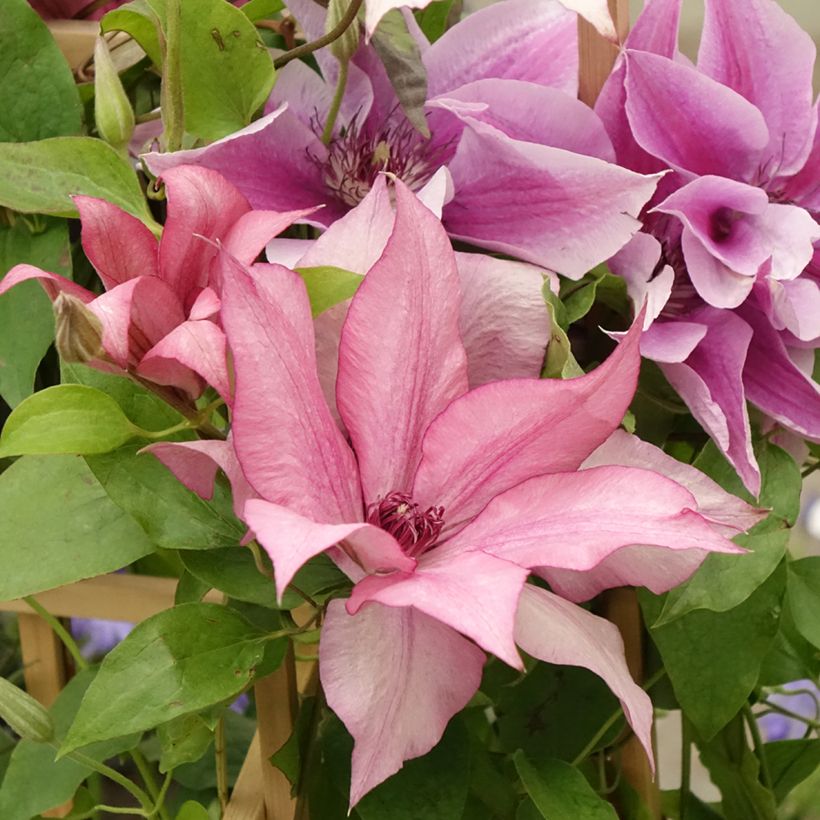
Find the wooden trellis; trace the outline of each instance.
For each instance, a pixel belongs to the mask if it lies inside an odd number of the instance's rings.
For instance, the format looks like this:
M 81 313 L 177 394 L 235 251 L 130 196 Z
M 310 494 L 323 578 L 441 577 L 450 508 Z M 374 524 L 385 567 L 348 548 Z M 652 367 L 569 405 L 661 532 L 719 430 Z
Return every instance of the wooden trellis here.
M 306 807 L 297 805 L 291 797 L 289 784 L 280 771 L 270 764 L 268 758 L 288 739 L 293 727 L 300 694 L 309 684 L 312 664 L 296 663 L 291 653 L 279 669 L 254 685 L 259 725 L 224 814 L 226 820 L 308 820 Z M 37 598 L 48 611 L 58 617 L 76 617 L 132 621 L 137 623 L 174 605 L 175 579 L 128 575 L 105 575 L 39 594 Z M 25 680 L 28 691 L 45 705 L 51 705 L 73 671 L 60 642 L 47 623 L 22 600 L 0 602 L 0 611 L 18 613 Z M 582 19 L 579 23 L 580 81 L 579 97 L 586 103 L 593 103 L 611 69 L 619 49 L 605 40 Z M 640 618 L 634 593 L 618 591 L 607 599 L 607 616 L 619 626 L 624 636 L 630 670 L 639 681 L 642 675 Z M 620 754 L 624 775 L 643 798 L 655 818 L 660 818 L 657 790 L 652 782 L 649 764 L 638 743 L 629 740 Z M 91 55 L 98 24 L 68 21 L 52 24 L 52 30 L 73 69 L 82 66 Z M 629 28 L 629 0 L 609 0 L 611 14 L 622 42 Z M 44 816 L 63 817 L 71 806 L 61 806 L 48 811 Z M 214 592 L 204 598 L 219 603 L 223 596 Z

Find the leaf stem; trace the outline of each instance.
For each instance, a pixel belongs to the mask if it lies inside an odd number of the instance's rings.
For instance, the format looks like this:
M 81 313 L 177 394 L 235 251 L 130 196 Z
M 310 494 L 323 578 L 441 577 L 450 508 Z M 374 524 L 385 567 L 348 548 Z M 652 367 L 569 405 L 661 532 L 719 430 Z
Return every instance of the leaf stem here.
M 820 722 L 799 714 L 779 705 L 763 699 L 760 703 L 768 709 L 772 711 L 801 722 L 816 730 L 820 728 Z
M 77 643 L 68 631 L 58 619 L 50 613 L 32 596 L 24 596 L 23 600 L 42 618 L 45 620 L 61 641 L 71 656 L 77 668 L 81 670 L 86 669 L 89 664 L 82 655 Z
M 181 0 L 166 0 L 166 19 L 162 90 L 162 105 L 165 139 L 165 150 L 171 152 L 181 149 L 184 130 L 184 117 L 181 72 Z
M 138 814 L 148 817 L 153 809 L 151 798 L 131 780 L 114 769 L 76 750 L 69 753 L 67 757 L 97 772 L 116 783 L 130 793 L 140 804 L 143 810 Z M 55 748 L 59 749 L 56 743 Z
M 306 56 L 328 45 L 343 35 L 346 30 L 355 19 L 363 0 L 351 0 L 350 4 L 337 25 L 329 32 L 313 41 L 301 45 L 284 53 L 274 60 L 274 67 L 278 70 L 292 60 Z
M 225 723 L 223 714 L 218 720 L 215 728 L 214 737 L 214 750 L 216 773 L 218 799 L 220 807 L 220 817 L 224 814 L 227 808 L 228 802 L 228 783 L 227 750 L 225 740 Z
M 332 139 L 334 129 L 347 84 L 349 67 L 349 59 L 344 59 L 339 62 L 339 74 L 334 95 L 327 117 L 321 139 L 324 145 L 329 145 Z
M 162 820 L 170 820 L 169 816 L 162 806 L 162 802 L 160 799 L 161 791 L 158 786 L 151 767 L 140 750 L 135 747 L 130 753 L 134 763 L 139 772 L 148 793 L 154 805 L 152 815 L 158 813 Z
M 754 747 L 754 752 L 758 759 L 760 766 L 761 781 L 766 788 L 772 790 L 772 780 L 762 739 L 756 719 L 748 702 L 743 705 L 742 712 L 751 734 Z

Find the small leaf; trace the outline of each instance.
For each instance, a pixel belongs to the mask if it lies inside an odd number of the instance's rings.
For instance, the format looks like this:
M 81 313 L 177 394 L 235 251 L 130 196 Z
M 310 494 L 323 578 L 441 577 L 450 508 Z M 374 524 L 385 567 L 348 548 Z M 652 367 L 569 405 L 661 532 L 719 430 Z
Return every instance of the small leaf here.
M 157 67 L 162 67 L 162 57 L 158 32 L 159 18 L 147 0 L 132 0 L 132 1 L 110 11 L 104 16 L 101 22 L 101 29 L 103 33 L 111 31 L 123 31 L 131 35 L 139 44 Z M 161 6 L 164 12 L 164 2 Z
M 512 756 L 516 769 L 528 794 L 543 818 L 551 819 L 565 817 L 582 817 L 586 820 L 617 820 L 617 816 L 612 806 L 601 799 L 594 791 L 580 771 L 563 761 L 553 759 L 541 761 L 537 770 L 523 752 L 519 750 Z
M 180 808 L 176 816 L 175 820 L 211 820 L 211 816 L 206 808 L 196 801 L 188 800 Z
M 287 741 L 270 757 L 270 763 L 281 771 L 288 780 L 292 787 L 291 791 L 293 795 L 297 795 L 303 762 L 306 757 L 309 744 L 311 740 L 311 731 L 317 706 L 316 697 L 307 697 L 302 701 L 293 730 Z
M 565 308 L 567 326 L 581 319 L 588 313 L 595 301 L 597 289 L 599 284 L 607 273 L 606 265 L 601 265 L 578 281 L 566 280 L 562 281 L 559 296 Z
M 543 293 L 550 318 L 551 328 L 544 364 L 541 375 L 542 378 L 571 378 L 577 376 L 584 375 L 584 371 L 577 362 L 572 354 L 569 340 L 562 323 L 566 321 L 566 311 L 559 298 L 551 292 L 548 281 L 543 288 Z
M 161 612 L 137 625 L 131 633 L 105 657 L 95 680 L 89 688 L 60 752 L 61 755 L 90 743 L 132 732 L 150 729 L 180 716 L 197 712 L 233 697 L 243 690 L 253 679 L 255 668 L 262 658 L 265 648 L 265 636 L 234 610 L 214 604 L 189 603 Z
M 305 282 L 313 317 L 317 316 L 335 305 L 352 298 L 355 294 L 364 276 L 333 266 L 319 266 L 321 267 L 297 268 L 296 270 Z
M 451 17 L 456 17 L 462 6 L 461 0 L 435 0 L 416 13 L 416 18 L 421 30 L 432 44 L 443 35 L 447 29 Z M 453 15 L 454 10 L 457 14 Z
M 93 388 L 79 385 L 57 385 L 34 394 L 19 404 L 8 418 L 0 436 L 0 456 L 51 454 L 98 454 L 114 450 L 138 434 L 138 430 L 129 420 L 111 397 Z
M 787 598 L 790 612 L 799 633 L 815 647 L 820 648 L 820 556 L 811 556 L 788 564 L 788 577 Z
M 157 728 L 157 735 L 162 748 L 159 764 L 160 772 L 165 773 L 179 765 L 196 761 L 202 758 L 213 741 L 214 727 L 215 721 L 208 722 L 200 714 L 192 714 L 182 716 L 161 725 Z
M 429 138 L 430 134 L 424 111 L 427 95 L 427 76 L 418 44 L 408 30 L 406 22 L 399 9 L 391 9 L 382 17 L 371 38 L 371 43 L 384 66 L 391 84 L 407 119 L 424 137 Z
M 820 766 L 820 738 L 787 740 L 766 743 L 765 750 L 776 799 L 779 804 L 785 799 L 791 790 L 817 771 Z
M 101 140 L 88 137 L 56 137 L 35 142 L 19 143 L 0 143 L 0 205 L 25 213 L 39 213 L 73 217 L 78 215 L 70 196 L 79 194 L 105 199 L 140 219 L 154 230 L 158 229 L 147 207 L 135 172 L 126 159 L 110 146 Z
M 261 19 L 268 19 L 272 17 L 283 9 L 285 5 L 282 0 L 251 0 L 240 7 L 242 11 L 250 20 L 254 22 Z

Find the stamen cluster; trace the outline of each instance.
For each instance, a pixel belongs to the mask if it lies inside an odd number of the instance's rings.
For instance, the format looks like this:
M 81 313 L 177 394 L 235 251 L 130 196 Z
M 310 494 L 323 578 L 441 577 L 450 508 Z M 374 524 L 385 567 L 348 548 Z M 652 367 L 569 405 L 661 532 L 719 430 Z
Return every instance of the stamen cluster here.
M 433 546 L 438 538 L 444 523 L 443 514 L 445 509 L 440 506 L 432 506 L 423 512 L 418 504 L 414 503 L 408 493 L 392 492 L 367 507 L 367 522 L 377 526 L 391 534 L 398 542 L 406 554 L 411 557 L 417 557 Z

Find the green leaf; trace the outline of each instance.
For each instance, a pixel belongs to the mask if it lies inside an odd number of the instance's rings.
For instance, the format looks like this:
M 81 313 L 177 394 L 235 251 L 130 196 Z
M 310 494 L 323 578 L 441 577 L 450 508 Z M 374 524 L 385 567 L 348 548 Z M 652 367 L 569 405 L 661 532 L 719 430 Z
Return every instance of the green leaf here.
M 251 551 L 246 547 L 237 546 L 203 551 L 186 551 L 180 556 L 186 568 L 189 572 L 212 588 L 218 589 L 232 598 L 269 607 L 276 607 L 276 590 L 272 579 L 261 574 L 256 566 Z
M 356 292 L 364 276 L 333 266 L 320 266 L 322 267 L 297 268 L 296 272 L 304 279 L 313 317 L 317 316 L 337 304 L 351 298 Z
M 176 816 L 175 820 L 211 820 L 211 816 L 207 809 L 199 803 L 190 799 L 184 803 L 180 808 Z
M 70 456 L 24 457 L 0 474 L 0 555 L 0 600 L 9 600 L 116 570 L 152 552 L 155 547 L 134 520 L 113 503 L 82 459 Z
M 124 31 L 131 35 L 139 44 L 157 67 L 162 67 L 162 56 L 158 31 L 159 19 L 147 0 L 133 0 L 133 1 L 110 11 L 104 16 L 101 22 L 101 32 L 118 31 Z
M 60 751 L 61 755 L 90 743 L 132 732 L 150 729 L 180 716 L 200 711 L 237 695 L 253 680 L 255 668 L 264 654 L 266 637 L 233 609 L 214 604 L 189 603 L 161 612 L 142 622 L 104 658 L 97 677 L 89 688 Z
M 814 556 L 788 563 L 788 573 L 787 600 L 794 623 L 800 634 L 815 647 L 820 648 L 820 556 Z
M 562 280 L 559 295 L 566 311 L 566 320 L 568 326 L 584 317 L 592 307 L 595 301 L 597 289 L 599 284 L 607 273 L 606 265 L 601 265 L 577 281 L 567 280 Z
M 162 749 L 159 765 L 160 772 L 165 773 L 183 764 L 197 761 L 202 758 L 213 741 L 215 720 L 207 721 L 201 714 L 189 714 L 160 725 L 156 730 Z
M 0 110 L 0 142 L 24 142 L 52 137 L 79 134 L 82 127 L 82 107 L 71 70 L 45 24 L 25 0 L 3 0 L 3 12 L 0 16 Z
M 416 12 L 416 18 L 419 25 L 428 40 L 432 43 L 441 37 L 447 29 L 449 20 L 456 4 L 455 0 L 435 0 L 424 8 Z M 459 1 L 458 5 L 459 9 L 461 5 Z
M 35 142 L 21 143 L 0 143 L 0 205 L 25 213 L 40 213 L 72 217 L 78 214 L 70 196 L 79 194 L 105 199 L 140 219 L 150 228 L 158 230 L 145 201 L 135 172 L 126 159 L 110 146 L 101 140 L 88 137 L 56 137 Z
M 38 282 L 31 281 L 21 283 L 0 296 L 0 395 L 12 408 L 32 393 L 36 370 L 54 338 L 54 322 L 51 302 Z M 0 226 L 0 276 L 17 264 L 27 263 L 71 278 L 71 262 L 67 224 L 63 221 L 47 219 L 44 230 L 35 233 L 30 230 L 23 219 L 17 219 L 13 227 Z
M 55 752 L 52 746 L 31 741 L 20 741 L 14 750 L 0 792 L 0 816 L 5 820 L 29 820 L 40 813 L 65 802 L 73 796 L 78 786 L 92 773 L 91 769 L 70 759 L 55 760 Z M 62 738 L 75 715 L 83 696 L 97 671 L 90 669 L 80 672 L 68 682 L 50 709 L 50 714 L 54 720 L 58 739 Z M 90 746 L 83 752 L 97 761 L 103 761 L 137 745 L 139 736 L 130 735 Z
M 371 43 L 383 65 L 403 111 L 408 120 L 424 137 L 429 138 L 430 134 L 424 111 L 427 95 L 427 76 L 418 44 L 409 31 L 406 22 L 399 9 L 391 9 L 382 18 L 372 36 Z
M 617 816 L 612 806 L 601 799 L 594 791 L 580 771 L 563 761 L 552 759 L 541 761 L 537 770 L 523 752 L 519 750 L 512 756 L 516 769 L 528 794 L 542 817 L 548 820 L 558 820 L 558 818 L 584 818 L 584 820 L 617 820 Z
M 765 750 L 776 799 L 779 805 L 786 798 L 790 791 L 819 769 L 820 765 L 820 738 L 776 741 L 765 744 Z
M 303 761 L 307 757 L 317 705 L 317 697 L 311 696 L 302 700 L 293 730 L 287 741 L 270 757 L 270 763 L 281 771 L 290 782 L 294 796 L 298 791 Z
M 745 724 L 742 715 L 738 715 L 709 743 L 698 743 L 701 760 L 709 771 L 712 780 L 721 792 L 723 814 L 727 820 L 776 820 L 776 810 L 774 796 L 771 791 L 762 785 L 759 779 L 760 762 L 747 744 Z
M 550 318 L 551 328 L 544 365 L 541 378 L 569 378 L 585 374 L 583 370 L 577 362 L 572 354 L 568 337 L 562 324 L 566 322 L 566 311 L 560 299 L 550 290 L 549 282 L 545 282 L 543 289 L 543 293 Z
M 196 3 L 181 3 L 181 67 L 185 130 L 209 142 L 249 125 L 254 114 L 265 102 L 274 83 L 275 73 L 271 57 L 261 41 L 253 24 L 242 11 L 221 0 L 202 0 Z
M 233 515 L 229 491 L 222 481 L 217 481 L 213 501 L 205 501 L 189 490 L 150 453 L 137 453 L 139 445 L 130 445 L 106 454 L 87 457 L 87 463 L 113 502 L 135 519 L 155 544 L 165 549 L 205 549 L 238 545 L 246 531 Z
M 781 565 L 759 588 L 740 605 L 726 612 L 694 611 L 666 625 L 650 628 L 651 635 L 661 655 L 677 698 L 683 709 L 705 741 L 709 740 L 736 715 L 758 682 L 761 665 L 769 650 L 777 633 L 785 581 L 785 568 Z M 655 623 L 663 605 L 663 599 L 641 590 L 639 594 L 646 622 Z
M 242 12 L 252 21 L 271 18 L 283 9 L 285 5 L 281 0 L 250 0 L 241 7 Z
M 0 457 L 19 455 L 60 454 L 95 454 L 109 452 L 123 444 L 139 433 L 138 429 L 131 423 L 114 400 L 106 394 L 93 388 L 80 385 L 57 385 L 35 393 L 19 404 L 8 418 L 0 434 Z

